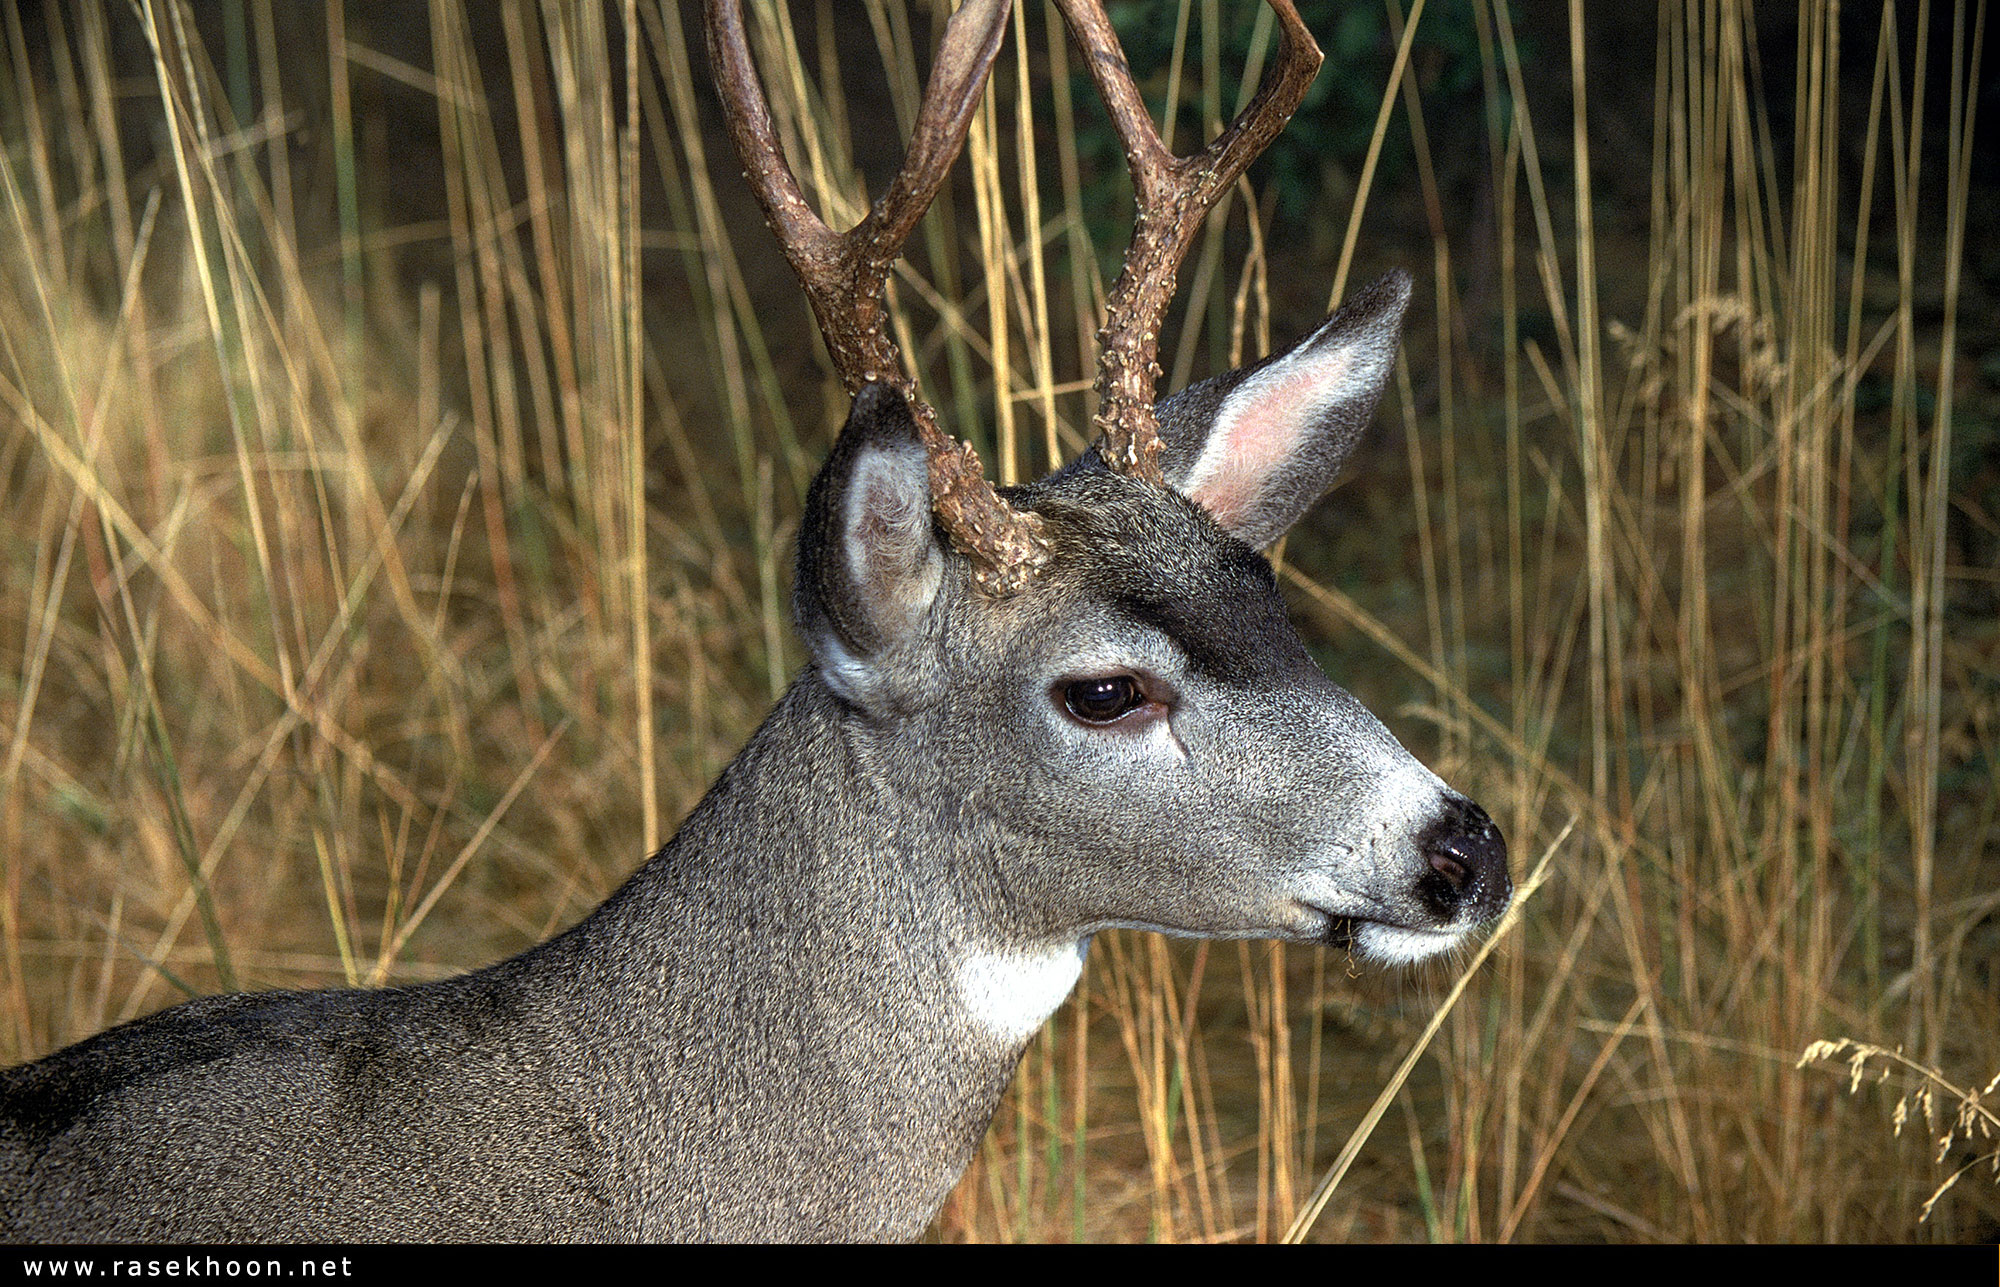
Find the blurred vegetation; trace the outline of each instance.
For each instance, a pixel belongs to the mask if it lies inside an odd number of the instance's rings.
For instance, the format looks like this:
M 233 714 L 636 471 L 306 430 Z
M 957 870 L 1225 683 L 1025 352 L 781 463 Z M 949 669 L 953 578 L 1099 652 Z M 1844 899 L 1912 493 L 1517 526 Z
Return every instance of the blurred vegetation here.
M 1286 129 L 1252 168 L 1251 179 L 1283 222 L 1303 218 L 1352 181 L 1348 174 L 1369 150 L 1384 86 L 1393 68 L 1402 24 L 1381 8 L 1329 0 L 1299 0 L 1296 9 L 1323 49 L 1326 71 L 1316 79 Z M 1257 82 L 1241 73 L 1248 66 L 1260 66 L 1274 34 L 1268 7 L 1208 3 L 1179 7 L 1183 23 L 1165 23 L 1159 4 L 1122 0 L 1106 8 L 1156 119 L 1185 150 L 1217 133 L 1223 120 L 1234 115 Z M 1411 72 L 1432 112 L 1442 119 L 1476 122 L 1487 111 L 1498 113 L 1497 127 L 1505 129 L 1506 99 L 1491 100 L 1483 93 L 1478 25 L 1471 6 L 1441 4 L 1424 19 L 1424 38 Z M 1122 173 L 1125 158 L 1108 120 L 1091 116 L 1079 128 L 1077 147 L 1095 174 Z M 1116 230 L 1129 222 L 1129 204 L 1115 183 L 1097 189 L 1090 211 L 1094 242 L 1116 252 Z M 1406 131 L 1385 136 L 1380 163 L 1384 183 L 1405 182 L 1414 166 L 1413 142 Z M 1094 93 L 1086 74 L 1074 73 L 1071 95 L 1085 101 Z M 1531 65 L 1537 58 L 1535 41 L 1521 41 L 1522 58 Z M 1170 123 L 1163 108 L 1172 86 L 1177 104 Z M 1196 10 L 1197 43 L 1189 42 L 1186 21 Z

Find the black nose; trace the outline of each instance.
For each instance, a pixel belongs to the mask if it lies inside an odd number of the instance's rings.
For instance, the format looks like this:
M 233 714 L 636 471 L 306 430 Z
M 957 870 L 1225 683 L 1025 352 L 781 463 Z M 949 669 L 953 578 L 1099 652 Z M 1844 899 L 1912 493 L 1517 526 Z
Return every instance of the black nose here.
M 1455 795 L 1448 797 L 1436 822 L 1428 829 L 1419 844 L 1428 866 L 1418 879 L 1418 892 L 1439 916 L 1449 919 L 1468 912 L 1480 920 L 1496 917 L 1504 909 L 1511 894 L 1506 845 L 1498 828 L 1478 805 Z

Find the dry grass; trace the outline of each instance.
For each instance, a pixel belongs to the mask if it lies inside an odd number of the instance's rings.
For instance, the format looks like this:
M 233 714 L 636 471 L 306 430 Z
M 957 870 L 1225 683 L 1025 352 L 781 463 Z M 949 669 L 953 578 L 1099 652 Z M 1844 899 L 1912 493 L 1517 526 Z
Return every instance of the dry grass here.
M 1772 81 L 1740 1 L 1694 0 L 1660 9 L 1650 199 L 1638 215 L 1597 200 L 1587 30 L 1525 69 L 1506 7 L 1475 5 L 1493 218 L 1447 220 L 1415 76 L 1386 87 L 1378 133 L 1411 132 L 1421 232 L 1380 251 L 1358 229 L 1379 178 L 1326 220 L 1324 283 L 1427 249 L 1430 284 L 1383 418 L 1407 459 L 1383 451 L 1285 551 L 1286 585 L 1315 650 L 1443 776 L 1487 805 L 1547 880 L 1437 1023 L 1443 979 L 1352 980 L 1327 953 L 1106 935 L 1077 997 L 1032 1047 L 981 1157 L 939 1220 L 942 1238 L 1819 1240 L 1993 1237 L 2000 1205 L 1965 1130 L 1933 1152 L 1891 1133 L 1901 1085 L 1860 1094 L 1799 1055 L 1819 1039 L 1956 1088 L 2000 1072 L 2000 637 L 1991 621 L 1993 516 L 1954 474 L 1955 435 L 1993 412 L 1959 349 L 1971 200 L 1971 108 L 1984 4 L 1915 7 L 1940 40 L 1885 25 L 1876 58 L 1845 59 L 1817 4 L 1800 5 L 1794 79 Z M 24 1059 L 194 993 L 436 977 L 517 950 L 583 913 L 673 828 L 801 661 L 784 614 L 790 524 L 841 406 L 728 158 L 714 155 L 702 54 L 675 4 L 479 6 L 436 0 L 408 40 L 368 10 L 229 2 L 210 32 L 173 0 L 85 2 L 6 16 L 0 143 L 0 1058 Z M 1075 140 L 1088 119 L 1042 4 L 1024 3 L 968 149 L 967 178 L 931 218 L 894 287 L 899 331 L 947 421 L 984 443 L 1004 479 L 1036 472 L 1080 448 L 1100 278 Z M 924 27 L 891 0 L 868 0 L 888 75 L 842 62 L 831 4 L 762 10 L 773 102 L 802 178 L 834 217 L 859 210 L 854 157 L 912 114 Z M 1168 367 L 1178 380 L 1293 331 L 1301 252 L 1247 183 L 1190 258 Z M 1218 70 L 1213 3 L 1183 4 L 1184 93 L 1215 121 L 1240 93 Z M 418 95 L 436 123 L 392 140 L 367 106 Z M 1402 49 L 1423 51 L 1426 18 L 1412 5 Z

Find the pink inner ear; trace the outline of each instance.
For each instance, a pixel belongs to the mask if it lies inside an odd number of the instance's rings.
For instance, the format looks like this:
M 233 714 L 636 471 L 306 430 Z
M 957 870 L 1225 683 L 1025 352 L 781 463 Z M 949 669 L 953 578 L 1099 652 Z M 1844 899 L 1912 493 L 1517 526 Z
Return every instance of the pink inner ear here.
M 1228 396 L 1200 457 L 1189 472 L 1185 493 L 1207 510 L 1223 527 L 1233 529 L 1252 515 L 1273 474 L 1291 458 L 1326 403 L 1335 400 L 1352 364 L 1347 352 L 1337 351 L 1317 360 L 1283 362 L 1260 373 Z

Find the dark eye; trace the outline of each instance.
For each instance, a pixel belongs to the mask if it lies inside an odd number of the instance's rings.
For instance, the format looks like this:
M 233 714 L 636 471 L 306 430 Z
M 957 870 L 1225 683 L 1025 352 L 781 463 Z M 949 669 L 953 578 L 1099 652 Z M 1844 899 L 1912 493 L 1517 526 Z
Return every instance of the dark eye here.
M 1112 723 L 1147 700 L 1137 680 L 1131 675 L 1114 675 L 1073 681 L 1063 689 L 1063 701 L 1069 713 L 1086 723 L 1105 724 Z

